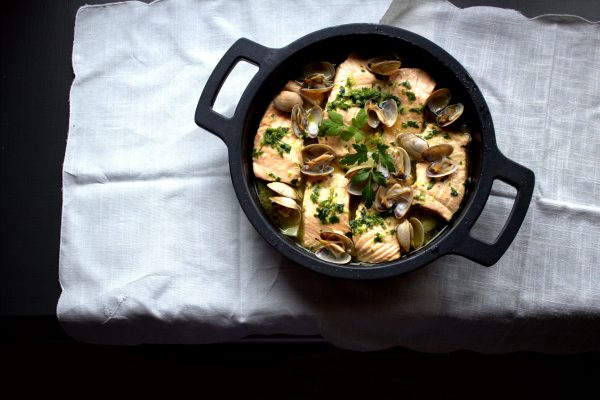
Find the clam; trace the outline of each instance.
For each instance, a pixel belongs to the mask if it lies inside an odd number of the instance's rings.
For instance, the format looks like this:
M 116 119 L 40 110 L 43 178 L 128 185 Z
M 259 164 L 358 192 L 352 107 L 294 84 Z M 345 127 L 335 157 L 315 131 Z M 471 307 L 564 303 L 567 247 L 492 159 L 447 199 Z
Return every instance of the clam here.
M 412 226 L 408 220 L 404 219 L 404 220 L 400 222 L 396 228 L 396 236 L 402 250 L 407 253 L 410 249 L 411 243 L 412 230 Z
M 428 142 L 424 139 L 414 134 L 410 133 L 405 133 L 398 135 L 396 141 L 398 145 L 406 151 L 411 158 L 418 161 L 422 161 L 422 153 L 429 147 Z
M 431 178 L 438 178 L 443 177 L 449 175 L 453 173 L 457 170 L 458 166 L 457 162 L 447 157 L 444 157 L 435 161 L 430 164 L 426 171 L 426 175 Z
M 383 56 L 379 57 L 372 58 L 367 61 L 367 69 L 374 74 L 388 76 L 392 75 L 399 70 L 401 65 L 401 61 L 396 58 L 392 56 Z
M 304 174 L 308 176 L 324 176 L 330 174 L 334 169 L 330 164 L 335 158 L 335 151 L 330 146 L 323 144 L 312 144 L 304 147 L 302 151 L 303 165 L 301 171 Z
M 267 187 L 279 195 L 285 197 L 289 198 L 293 200 L 298 200 L 298 195 L 296 189 L 284 183 L 280 182 L 272 182 L 268 184 L 267 183 Z
M 437 114 L 437 118 L 436 123 L 441 127 L 445 127 L 451 124 L 457 120 L 462 114 L 464 110 L 464 107 L 462 103 L 458 103 L 456 104 L 450 105 L 446 107 Z
M 394 175 L 401 178 L 404 178 L 409 176 L 411 172 L 411 161 L 409 156 L 405 149 L 399 147 L 395 147 L 390 151 L 390 155 L 394 164 L 396 171 Z
M 295 81 L 288 81 L 283 89 L 286 91 L 290 91 L 296 93 L 307 103 L 311 105 L 318 105 L 322 103 L 325 95 L 325 93 L 316 93 L 306 92 L 302 91 L 302 85 Z
M 411 226 L 411 238 L 410 242 L 412 248 L 416 250 L 423 246 L 424 242 L 424 229 L 422 224 L 420 220 L 414 217 L 412 217 L 408 220 Z
M 295 105 L 302 105 L 303 103 L 302 97 L 297 93 L 291 91 L 283 90 L 277 95 L 273 101 L 274 106 L 279 110 L 285 112 L 291 112 Z
M 325 62 L 314 62 L 304 67 L 300 80 L 302 86 L 301 91 L 309 93 L 324 93 L 330 90 L 333 86 L 333 80 L 335 73 L 335 68 L 331 63 Z
M 389 127 L 393 126 L 397 119 L 398 115 L 398 109 L 396 101 L 392 99 L 388 99 L 378 104 L 369 99 L 365 104 L 365 110 L 368 116 L 368 124 L 373 128 L 377 128 L 381 122 L 386 126 Z
M 287 197 L 279 196 L 269 198 L 278 215 L 280 219 L 280 226 L 282 229 L 291 227 L 299 224 L 301 219 L 301 206 L 292 199 Z
M 443 88 L 432 92 L 425 102 L 429 110 L 436 115 L 437 115 L 444 109 L 448 106 L 451 96 L 450 90 Z
M 316 105 L 309 109 L 306 113 L 306 121 L 307 123 L 306 128 L 306 132 L 309 138 L 316 138 L 319 132 L 319 128 L 322 122 L 323 116 L 323 112 L 320 106 Z
M 320 233 L 320 238 L 316 238 L 323 246 L 315 252 L 315 255 L 322 260 L 338 264 L 345 264 L 351 261 L 351 255 L 354 249 L 354 245 L 351 239 L 344 235 L 336 232 L 327 231 Z
M 350 180 L 346 188 L 348 192 L 353 195 L 360 196 L 362 195 L 362 192 L 368 181 L 359 182 L 355 182 L 352 178 L 358 173 L 362 170 L 366 169 L 370 169 L 373 167 L 369 164 L 365 164 L 357 166 L 351 168 L 346 172 L 345 177 Z M 374 191 L 378 190 L 379 185 L 372 181 L 372 187 Z
M 423 246 L 424 242 L 424 232 L 423 227 L 419 219 L 412 217 L 413 218 L 401 220 L 396 229 L 396 236 L 401 248 L 405 253 L 409 252 L 411 248 L 416 250 Z
M 313 138 L 317 137 L 322 120 L 322 109 L 317 105 L 305 111 L 301 104 L 297 104 L 293 106 L 291 113 L 291 117 L 292 129 L 297 136 L 302 138 L 306 136 Z
M 412 188 L 403 186 L 399 183 L 395 183 L 388 188 L 384 187 L 380 187 L 377 191 L 374 203 L 375 207 L 378 211 L 385 211 L 394 208 L 394 214 L 396 218 L 401 219 L 408 211 L 411 205 L 413 197 L 413 192 Z
M 421 153 L 422 158 L 427 161 L 436 161 L 448 156 L 452 153 L 454 149 L 452 145 L 446 144 L 441 144 L 432 146 L 427 149 Z
M 304 108 L 300 105 L 294 105 L 291 114 L 291 120 L 292 128 L 294 132 L 298 137 L 303 138 L 307 123 Z

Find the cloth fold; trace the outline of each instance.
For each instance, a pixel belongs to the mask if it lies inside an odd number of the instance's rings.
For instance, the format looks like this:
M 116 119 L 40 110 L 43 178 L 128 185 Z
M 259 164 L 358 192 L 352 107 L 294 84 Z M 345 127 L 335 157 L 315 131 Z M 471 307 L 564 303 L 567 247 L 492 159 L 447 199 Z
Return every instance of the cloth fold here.
M 484 7 L 459 9 L 444 1 L 394 1 L 373 1 L 368 8 L 352 0 L 321 4 L 309 1 L 283 7 L 277 2 L 163 1 L 148 5 L 136 2 L 81 8 L 76 19 L 73 64 L 75 76 L 71 92 L 71 119 L 64 169 L 64 193 L 60 259 L 60 282 L 63 289 L 56 312 L 66 332 L 83 341 L 116 344 L 157 343 L 210 343 L 237 339 L 250 334 L 321 335 L 337 346 L 358 350 L 373 350 L 399 345 L 423 351 L 438 352 L 465 349 L 491 353 L 526 350 L 560 353 L 600 349 L 600 273 L 598 243 L 600 236 L 600 138 L 595 127 L 600 115 L 600 25 L 573 18 L 551 16 L 528 19 L 515 11 Z M 377 22 L 385 12 L 382 23 L 398 26 L 429 38 L 452 54 L 471 73 L 486 98 L 494 120 L 499 149 L 510 158 L 534 170 L 537 181 L 531 208 L 513 244 L 497 264 L 488 269 L 457 256 L 447 256 L 414 273 L 382 281 L 366 282 L 344 281 L 318 275 L 288 262 L 264 242 L 242 213 L 230 183 L 225 144 L 194 125 L 193 113 L 204 82 L 226 49 L 241 36 L 271 47 L 281 47 L 303 35 L 322 27 L 351 22 Z M 513 203 L 510 189 L 497 185 L 472 234 L 493 238 L 501 229 Z

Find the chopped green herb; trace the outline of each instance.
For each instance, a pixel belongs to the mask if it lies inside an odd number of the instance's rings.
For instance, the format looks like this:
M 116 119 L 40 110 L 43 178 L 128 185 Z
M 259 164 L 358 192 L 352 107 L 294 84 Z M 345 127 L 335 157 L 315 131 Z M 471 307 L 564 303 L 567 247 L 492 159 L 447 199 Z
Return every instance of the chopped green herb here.
M 396 231 L 395 229 L 391 229 L 389 232 L 390 236 L 392 236 L 396 235 Z
M 279 127 L 277 128 L 267 128 L 261 142 L 261 146 L 267 145 L 277 150 L 281 157 L 283 157 L 283 153 L 290 153 L 291 147 L 288 143 L 282 142 L 282 139 L 287 135 L 288 131 L 288 127 Z M 259 148 L 259 152 L 261 151 Z
M 435 184 L 435 181 L 434 180 L 430 180 L 428 184 L 427 189 L 428 190 L 432 189 Z
M 259 149 L 253 148 L 252 153 L 252 158 L 254 159 L 258 159 L 259 157 L 263 155 L 263 151 Z
M 321 186 L 318 184 L 317 184 L 313 186 L 312 191 L 310 197 L 311 201 L 316 204 L 318 203 L 319 193 Z
M 298 182 L 298 180 L 299 179 L 295 178 L 291 180 L 290 183 L 293 186 L 297 186 Z
M 407 127 L 419 128 L 418 122 L 411 120 L 408 121 L 401 124 L 402 128 L 409 128 Z
M 379 232 L 377 232 L 374 238 L 374 242 L 377 243 L 381 243 L 383 241 L 383 237 L 381 233 Z
M 404 81 L 400 84 L 407 89 L 411 89 L 412 88 L 410 84 L 410 82 L 409 82 L 405 80 L 406 81 Z
M 398 109 L 400 115 L 403 115 L 405 111 L 404 107 L 400 107 L 399 110 Z
M 372 100 L 373 102 L 378 103 L 391 98 L 395 100 L 398 106 L 401 106 L 400 98 L 389 93 L 384 93 L 378 88 L 363 88 L 346 90 L 343 86 L 339 91 L 336 97 L 328 106 L 328 110 L 333 111 L 337 109 L 347 110 L 351 107 L 358 107 L 362 108 L 368 100 Z
M 319 218 L 321 224 L 331 224 L 338 223 L 340 220 L 338 215 L 343 214 L 344 210 L 344 204 L 340 203 L 335 203 L 336 193 L 332 190 L 329 197 L 325 200 L 320 202 L 317 208 L 317 212 L 314 216 Z M 312 194 L 311 199 L 312 201 Z
M 351 89 L 355 83 L 355 82 L 352 76 L 349 76 L 346 81 L 346 87 L 349 89 Z
M 458 192 L 451 186 L 451 196 L 455 197 L 458 196 Z
M 444 133 L 443 138 L 446 139 L 451 139 L 449 135 L 447 134 L 449 133 Z
M 412 102 L 416 100 L 416 96 L 414 92 L 406 90 L 402 90 L 404 91 L 402 93 L 406 95 L 409 101 Z
M 434 138 L 433 137 L 435 136 L 439 134 L 439 133 L 436 129 L 432 129 L 430 133 L 423 138 L 427 140 Z
M 349 224 L 353 235 L 362 234 L 376 226 L 385 226 L 385 222 L 381 217 L 376 214 L 370 214 L 363 208 L 360 212 L 360 217 L 358 214 L 355 219 L 351 220 Z
M 269 172 L 269 177 L 270 177 L 276 182 L 280 182 L 281 180 L 281 178 L 275 175 L 271 172 L 270 174 Z
M 414 107 L 409 109 L 410 112 L 417 113 L 422 113 L 424 106 L 423 104 L 422 106 L 418 107 Z
M 422 202 L 426 201 L 426 195 L 424 193 L 420 193 L 416 195 L 415 194 L 414 199 L 417 201 L 424 201 Z

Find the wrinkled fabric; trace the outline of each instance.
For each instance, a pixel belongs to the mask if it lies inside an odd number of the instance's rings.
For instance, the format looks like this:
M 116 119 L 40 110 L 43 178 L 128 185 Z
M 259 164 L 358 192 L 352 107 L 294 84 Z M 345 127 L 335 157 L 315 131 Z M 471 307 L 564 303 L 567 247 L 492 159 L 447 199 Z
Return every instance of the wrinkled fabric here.
M 56 313 L 67 332 L 83 341 L 116 344 L 157 343 L 212 343 L 236 339 L 252 334 L 321 335 L 336 346 L 357 350 L 375 350 L 398 345 L 423 351 L 442 352 L 463 349 L 492 353 L 526 350 L 559 353 L 600 349 L 600 165 L 600 138 L 597 127 L 600 111 L 600 25 L 572 17 L 546 16 L 529 19 L 514 11 L 487 7 L 459 9 L 445 1 L 415 1 L 375 2 L 367 9 L 354 2 L 337 2 L 291 26 L 289 18 L 312 8 L 305 2 L 282 9 L 273 2 L 167 1 L 147 5 L 135 2 L 82 8 L 77 15 L 73 59 L 75 77 L 71 93 L 71 119 L 64 169 L 64 192 L 59 279 L 63 289 Z M 448 51 L 469 71 L 483 93 L 494 120 L 498 146 L 505 155 L 536 172 L 536 184 L 530 209 L 513 244 L 495 266 L 486 268 L 458 256 L 446 256 L 413 273 L 381 281 L 368 282 L 346 281 L 318 275 L 292 264 L 267 245 L 242 214 L 230 182 L 225 145 L 209 133 L 194 126 L 193 114 L 205 81 L 224 52 L 238 37 L 247 37 L 269 47 L 280 47 L 318 28 L 349 22 L 376 22 L 385 13 L 381 23 L 398 26 L 424 36 Z M 471 234 L 492 241 L 503 226 L 513 204 L 514 189 L 498 183 Z

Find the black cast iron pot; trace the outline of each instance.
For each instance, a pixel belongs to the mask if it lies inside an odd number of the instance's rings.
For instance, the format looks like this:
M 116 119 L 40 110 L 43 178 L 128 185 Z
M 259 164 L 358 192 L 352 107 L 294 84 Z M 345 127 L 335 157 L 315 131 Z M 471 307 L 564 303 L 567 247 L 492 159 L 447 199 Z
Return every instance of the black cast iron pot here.
M 446 254 L 459 254 L 486 266 L 496 264 L 513 240 L 526 214 L 531 198 L 534 185 L 534 173 L 507 158 L 498 150 L 491 116 L 483 96 L 468 72 L 450 55 L 432 42 L 411 32 L 388 26 L 368 24 L 350 24 L 324 29 L 307 35 L 281 49 L 268 48 L 244 38 L 240 39 L 227 51 L 210 76 L 200 97 L 195 116 L 196 124 L 220 137 L 228 147 L 231 178 L 240 203 L 250 221 L 267 242 L 289 259 L 311 270 L 331 276 L 354 279 L 375 279 L 389 277 L 415 270 Z M 471 178 L 462 206 L 441 235 L 421 249 L 396 261 L 371 266 L 355 265 L 338 265 L 322 261 L 281 234 L 263 213 L 253 184 L 252 157 L 253 140 L 260 120 L 269 103 L 289 79 L 298 76 L 302 67 L 310 62 L 324 60 L 342 62 L 351 51 L 369 57 L 392 52 L 401 55 L 404 67 L 418 67 L 428 72 L 440 86 L 449 88 L 453 95 L 452 101 L 464 103 L 465 111 L 461 119 L 470 127 L 473 139 L 470 146 Z M 507 221 L 495 242 L 488 244 L 472 237 L 469 232 L 486 204 L 494 179 L 499 179 L 517 189 L 516 199 Z M 240 59 L 256 65 L 260 68 L 243 93 L 232 118 L 226 118 L 212 109 L 218 92 L 230 72 Z

